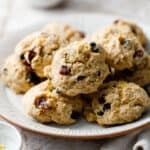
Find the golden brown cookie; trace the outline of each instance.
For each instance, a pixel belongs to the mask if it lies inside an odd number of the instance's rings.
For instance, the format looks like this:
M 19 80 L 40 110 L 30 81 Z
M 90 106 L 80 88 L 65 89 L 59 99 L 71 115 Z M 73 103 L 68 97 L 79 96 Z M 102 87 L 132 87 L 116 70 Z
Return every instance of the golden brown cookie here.
M 96 41 L 101 44 L 104 48 L 105 49 L 107 62 L 109 65 L 117 70 L 120 70 L 129 69 L 136 65 L 139 65 L 143 59 L 144 57 L 144 50 L 141 44 L 134 34 L 131 32 L 129 32 L 128 28 L 125 26 L 121 26 L 109 25 L 101 31 L 97 32 L 94 34 L 92 39 Z
M 98 87 L 102 84 L 104 80 L 107 76 L 109 74 L 109 70 L 108 66 L 105 62 L 105 54 L 103 49 L 100 45 L 95 43 L 96 42 L 90 42 L 86 40 L 83 41 L 75 42 L 74 42 L 69 45 L 68 46 L 57 51 L 52 62 L 50 76 L 52 79 L 52 84 L 56 87 L 63 93 L 70 96 L 74 96 L 80 94 L 91 93 L 97 91 Z
M 80 115 L 82 111 L 83 104 L 79 96 L 75 97 L 70 97 L 62 95 L 59 91 L 52 86 L 51 81 L 47 80 L 34 87 L 33 87 L 24 95 L 23 100 L 23 104 L 25 111 L 28 115 L 32 117 L 38 121 L 42 123 L 47 123 L 54 122 L 58 124 L 71 124 L 76 122 L 80 117 Z
M 34 72 L 30 72 L 26 66 L 24 66 L 20 60 L 16 55 L 10 55 L 6 60 L 2 68 L 1 73 L 1 78 L 4 84 L 11 88 L 14 92 L 18 94 L 26 92 L 29 89 L 34 85 L 40 82 L 41 80 Z
M 141 27 L 136 24 L 135 23 L 123 20 L 116 20 L 112 23 L 116 26 L 125 26 L 129 27 L 129 31 L 130 31 L 138 38 L 141 43 L 144 48 L 147 43 L 147 38 L 145 34 L 141 28 Z
M 96 120 L 98 124 L 103 125 L 110 125 L 121 124 L 131 122 L 138 119 L 146 110 L 150 104 L 150 99 L 146 92 L 139 86 L 133 83 L 129 83 L 124 81 L 113 81 L 104 85 L 100 90 L 101 91 L 93 95 L 92 104 L 92 108 L 94 113 L 96 116 Z M 91 111 L 88 112 L 90 113 L 86 113 L 86 118 L 88 118 L 91 113 Z

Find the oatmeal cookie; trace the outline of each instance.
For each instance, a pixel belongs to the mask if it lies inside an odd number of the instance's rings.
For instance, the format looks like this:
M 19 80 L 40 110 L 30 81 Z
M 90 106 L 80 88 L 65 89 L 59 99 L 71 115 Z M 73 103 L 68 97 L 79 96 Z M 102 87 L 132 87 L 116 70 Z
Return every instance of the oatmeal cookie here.
M 15 55 L 10 55 L 6 60 L 2 68 L 1 73 L 1 78 L 5 85 L 6 85 L 11 88 L 14 92 L 18 94 L 26 92 L 29 89 L 34 85 L 40 82 L 41 82 L 42 79 L 38 77 L 35 73 L 30 70 L 30 68 L 28 68 L 21 63 L 20 59 Z
M 131 122 L 138 119 L 146 110 L 150 104 L 150 99 L 146 92 L 139 86 L 133 83 L 129 83 L 124 81 L 113 81 L 104 85 L 100 90 L 100 92 L 93 94 L 92 105 L 93 112 L 95 113 L 97 123 L 101 125 L 110 125 L 121 124 Z M 87 117 L 89 117 L 89 115 L 87 112 Z
M 139 65 L 143 59 L 144 57 L 144 50 L 141 44 L 134 34 L 133 33 L 128 31 L 128 28 L 127 28 L 123 26 L 123 27 L 111 25 L 109 25 L 103 30 L 94 34 L 92 38 L 94 40 L 101 44 L 104 48 L 105 49 L 107 62 L 109 65 L 117 70 L 122 70 L 131 68 L 136 65 Z
M 100 45 L 95 43 L 96 42 L 90 42 L 86 40 L 82 40 L 84 41 L 74 42 L 66 47 L 61 49 L 57 51 L 52 62 L 50 76 L 52 79 L 52 84 L 56 87 L 63 93 L 70 96 L 74 96 L 80 94 L 91 93 L 97 91 L 98 87 L 102 84 L 104 79 L 106 78 L 109 73 L 109 69 L 107 64 L 105 62 L 105 54 L 103 49 Z
M 129 31 L 130 31 L 138 38 L 141 43 L 143 47 L 145 47 L 147 43 L 147 38 L 145 34 L 141 28 L 141 27 L 136 24 L 135 23 L 123 20 L 115 20 L 113 23 L 114 25 L 119 26 L 125 26 L 129 27 Z
M 28 115 L 32 117 L 38 121 L 42 123 L 47 123 L 54 122 L 58 124 L 71 124 L 76 122 L 80 117 L 80 115 L 82 111 L 83 104 L 79 96 L 74 97 L 70 97 L 62 95 L 58 90 L 53 87 L 50 80 L 47 80 L 34 87 L 33 87 L 24 95 L 23 100 L 23 104 L 25 111 Z
M 43 31 L 39 31 L 31 34 L 26 37 L 20 42 L 18 44 L 15 49 L 15 53 L 21 58 L 21 61 L 25 61 L 27 65 L 28 64 L 29 64 L 39 77 L 46 77 L 44 70 L 47 65 L 50 65 L 52 60 L 53 56 L 58 49 L 67 45 L 71 42 L 81 40 L 83 37 L 78 30 L 73 30 L 71 26 L 68 27 L 68 30 L 66 25 L 61 25 L 61 24 L 56 26 L 52 24 L 51 24 Z
M 121 71 L 116 72 L 115 75 L 115 79 L 119 79 L 126 80 L 132 82 L 133 82 L 140 85 L 140 86 L 144 86 L 145 85 L 150 84 L 150 55 L 146 54 L 144 58 L 140 65 L 139 65 L 135 67 L 130 69 L 126 69 L 120 72 Z
M 43 28 L 43 31 L 50 34 L 54 34 L 59 35 L 59 36 L 62 41 L 62 43 L 66 43 L 66 44 L 74 41 L 78 41 L 84 38 L 85 37 L 85 33 L 67 24 L 60 24 L 56 23 L 52 23 L 47 25 Z

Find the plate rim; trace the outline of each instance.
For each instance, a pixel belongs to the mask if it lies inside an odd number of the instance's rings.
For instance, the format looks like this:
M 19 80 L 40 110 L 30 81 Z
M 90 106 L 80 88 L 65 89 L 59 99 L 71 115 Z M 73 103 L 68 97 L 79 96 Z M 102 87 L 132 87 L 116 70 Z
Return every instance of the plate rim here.
M 76 139 L 87 140 L 102 139 L 116 137 L 123 135 L 125 135 L 141 129 L 146 127 L 150 126 L 150 122 L 148 121 L 138 125 L 137 126 L 125 129 L 122 131 L 117 131 L 114 133 L 104 133 L 101 135 L 66 135 L 57 133 L 53 133 L 41 131 L 39 131 L 35 129 L 27 127 L 20 123 L 16 122 L 8 116 L 4 114 L 1 113 L 0 115 L 0 119 L 1 118 L 5 120 L 15 126 L 27 131 L 30 131 L 34 133 L 50 137 L 53 137 L 67 139 Z M 76 16 L 80 15 L 85 16 L 83 15 L 89 16 L 87 15 L 94 16 L 106 16 L 106 18 L 122 18 L 130 20 L 132 19 L 130 18 L 127 18 L 123 16 L 120 16 L 102 13 L 98 14 L 99 13 L 81 13 L 75 14 L 77 13 L 71 13 L 71 15 L 67 15 L 63 18 L 73 15 L 77 15 Z M 13 32 L 11 32 L 6 35 L 8 36 L 5 36 L 6 39 L 15 33 Z M 146 23 L 142 23 L 143 25 L 147 27 L 148 25 Z M 134 18 L 132 18 L 135 22 L 137 20 Z M 29 28 L 29 26 L 25 27 L 23 28 Z M 37 24 L 33 23 L 33 26 Z M 21 31 L 23 30 L 18 30 L 18 32 Z M 4 42 L 2 38 L 2 43 Z M 38 21 L 37 23 L 39 23 Z
M 74 139 L 87 140 L 102 139 L 110 138 L 115 137 L 126 135 L 130 133 L 132 133 L 139 130 L 150 126 L 150 122 L 146 122 L 136 127 L 130 129 L 126 129 L 126 130 L 109 134 L 97 135 L 83 135 L 85 136 L 79 135 L 69 135 L 55 134 L 47 132 L 46 134 L 46 132 L 38 131 L 34 129 L 29 128 L 24 126 L 9 119 L 5 116 L 0 114 L 0 118 L 4 119 L 4 120 L 13 125 L 22 129 L 26 131 L 32 131 L 30 132 L 42 135 L 49 137 L 59 138 L 64 139 Z

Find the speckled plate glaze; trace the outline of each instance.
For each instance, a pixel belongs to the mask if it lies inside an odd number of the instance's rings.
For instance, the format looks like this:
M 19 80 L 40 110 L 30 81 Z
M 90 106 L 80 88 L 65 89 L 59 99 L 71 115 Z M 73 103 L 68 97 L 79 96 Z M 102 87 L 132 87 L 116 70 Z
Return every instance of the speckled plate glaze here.
M 87 139 L 97 139 L 104 138 L 113 137 L 130 133 L 143 127 L 150 126 L 150 109 L 138 120 L 134 122 L 128 124 L 116 126 L 107 127 L 103 127 L 96 125 L 98 124 L 89 123 L 85 120 L 81 120 L 77 123 L 73 125 L 67 126 L 60 126 L 55 124 L 43 125 L 28 117 L 23 111 L 21 103 L 22 95 L 16 95 L 9 89 L 2 85 L 2 82 L 0 85 L 0 116 L 2 117 L 11 123 L 24 129 L 32 131 L 41 134 L 45 135 L 58 137 L 62 138 Z M 52 22 L 59 22 L 68 23 L 76 27 L 85 31 L 88 36 L 93 32 L 116 19 L 119 17 L 114 16 L 90 14 L 71 14 L 66 16 L 56 15 L 52 18 L 40 21 L 40 23 L 36 23 L 35 25 L 28 27 L 20 31 L 17 31 L 10 34 L 4 40 L 0 41 L 0 61 L 3 61 L 7 55 L 9 55 L 13 50 L 17 42 L 26 35 L 31 32 L 35 31 L 40 28 L 47 23 Z M 138 23 L 143 29 L 147 34 L 147 36 L 150 40 L 150 27 Z

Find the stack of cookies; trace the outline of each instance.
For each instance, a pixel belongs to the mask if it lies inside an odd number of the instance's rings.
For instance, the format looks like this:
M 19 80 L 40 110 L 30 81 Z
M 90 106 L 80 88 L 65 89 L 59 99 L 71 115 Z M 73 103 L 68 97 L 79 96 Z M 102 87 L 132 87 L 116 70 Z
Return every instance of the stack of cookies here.
M 147 43 L 147 39 L 140 27 L 133 23 L 121 20 L 115 20 L 114 22 L 103 29 L 93 34 L 89 39 L 85 38 L 84 33 L 69 25 L 61 24 L 50 24 L 38 31 L 28 36 L 17 45 L 13 54 L 9 56 L 3 66 L 1 73 L 1 78 L 5 84 L 9 87 L 16 93 L 26 93 L 23 97 L 23 106 L 28 115 L 42 123 L 47 123 L 54 122 L 58 124 L 71 124 L 77 122 L 82 116 L 89 122 L 96 122 L 100 125 L 113 125 L 131 122 L 140 118 L 150 105 L 149 89 L 150 77 L 150 56 L 145 49 Z

